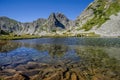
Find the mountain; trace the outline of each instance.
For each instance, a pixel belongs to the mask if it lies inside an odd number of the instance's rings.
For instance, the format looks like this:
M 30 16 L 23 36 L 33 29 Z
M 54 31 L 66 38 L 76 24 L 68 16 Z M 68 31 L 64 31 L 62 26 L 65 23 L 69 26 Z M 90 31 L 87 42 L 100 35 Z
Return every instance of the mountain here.
M 35 21 L 27 23 L 23 23 L 21 24 L 22 28 L 21 32 L 19 33 L 22 34 L 30 34 L 30 35 L 34 34 L 38 32 L 38 28 L 39 30 L 41 28 L 43 24 L 46 24 L 44 23 L 48 20 L 46 19 L 40 18 Z
M 7 17 L 0 17 L 0 30 L 1 34 L 5 34 L 14 32 L 22 30 L 21 29 L 20 25 L 21 23 Z
M 29 35 L 35 34 L 39 34 L 44 31 L 47 33 L 58 31 L 61 31 L 69 29 L 70 26 L 73 25 L 74 25 L 72 20 L 71 22 L 64 14 L 60 13 L 53 13 L 51 14 L 50 15 L 48 19 L 46 19 L 40 18 L 32 22 L 24 23 L 19 22 L 15 20 L 11 19 L 7 17 L 0 17 L 0 34 L 7 34 L 12 33 L 18 35 L 31 34 Z
M 77 28 L 78 31 L 89 32 L 93 32 L 102 36 L 120 36 L 120 0 L 94 0 L 94 2 L 93 2 L 84 10 L 80 16 L 78 16 L 75 22 L 76 22 Z
M 22 23 L 15 20 L 11 19 L 7 17 L 0 17 L 0 34 L 5 34 L 7 35 L 12 33 L 13 34 L 18 35 L 22 35 L 26 34 L 31 35 L 45 35 L 47 34 L 52 35 L 53 33 L 63 35 L 75 36 L 82 35 L 89 35 L 89 33 L 96 34 L 100 36 L 109 36 L 116 37 L 120 36 L 120 0 L 95 0 L 79 15 L 75 21 L 73 21 L 69 20 L 64 14 L 60 13 L 51 13 L 47 20 L 46 19 L 40 18 L 32 22 L 26 23 Z
M 49 32 L 53 32 L 59 30 L 60 31 L 61 30 L 65 30 L 69 29 L 69 27 L 71 24 L 71 22 L 64 14 L 60 13 L 54 13 L 50 14 L 50 15 L 45 24 L 43 25 L 42 25 L 44 29 L 42 29 L 42 31 L 47 30 Z

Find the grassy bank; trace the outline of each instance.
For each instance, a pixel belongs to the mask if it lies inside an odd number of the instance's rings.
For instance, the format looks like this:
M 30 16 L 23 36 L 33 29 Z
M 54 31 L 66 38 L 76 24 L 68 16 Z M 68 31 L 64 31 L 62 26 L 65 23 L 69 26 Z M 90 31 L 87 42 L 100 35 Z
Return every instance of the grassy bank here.
M 0 40 L 11 40 L 24 39 L 29 39 L 40 38 L 40 36 L 34 35 L 22 35 L 18 36 L 10 35 L 1 35 L 0 38 Z
M 97 25 L 98 28 L 104 23 L 108 20 L 110 20 L 110 16 L 112 15 L 116 15 L 117 17 L 117 13 L 120 12 L 120 1 L 119 0 L 115 0 L 114 2 L 110 4 L 109 8 L 105 8 L 106 4 L 107 5 L 109 4 L 107 2 L 103 0 L 104 1 L 100 0 L 102 1 L 98 0 L 98 2 L 96 2 L 100 5 L 96 7 L 98 8 L 95 8 L 91 6 L 88 7 L 88 9 L 92 9 L 94 13 L 94 17 L 86 22 L 82 27 L 82 28 L 79 29 L 85 29 L 85 31 L 89 31 L 91 29 L 95 26 Z
M 25 39 L 29 39 L 42 38 L 56 38 L 69 37 L 100 37 L 100 35 L 93 33 L 80 33 L 78 34 L 73 35 L 65 34 L 61 35 L 57 34 L 53 35 L 46 35 L 42 36 L 36 35 L 18 35 L 20 36 L 12 35 L 0 35 L 0 40 L 12 40 Z

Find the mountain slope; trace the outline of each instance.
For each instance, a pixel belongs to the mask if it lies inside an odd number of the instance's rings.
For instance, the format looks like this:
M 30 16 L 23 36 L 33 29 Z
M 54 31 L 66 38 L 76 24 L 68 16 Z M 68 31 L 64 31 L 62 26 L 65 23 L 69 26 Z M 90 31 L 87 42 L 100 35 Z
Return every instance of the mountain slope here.
M 11 19 L 7 17 L 0 17 L 0 32 L 2 33 L 3 31 L 3 35 L 5 33 L 9 33 L 16 32 L 21 30 L 21 26 L 20 25 L 21 23 L 15 20 Z
M 26 23 L 22 23 L 15 20 L 11 19 L 7 17 L 0 17 L 0 34 L 6 34 L 13 33 L 11 34 L 21 35 L 28 34 L 30 35 L 35 34 L 37 35 L 44 31 L 48 33 L 61 30 L 65 30 L 69 29 L 69 26 L 73 25 L 73 22 L 68 19 L 64 14 L 60 13 L 52 13 L 49 17 L 48 19 L 39 18 L 38 20 L 32 22 Z
M 120 36 L 120 12 L 116 14 L 118 15 L 117 16 L 115 15 L 110 16 L 110 19 L 108 20 L 99 27 L 100 28 L 95 27 L 90 30 L 91 31 L 95 32 L 96 34 L 100 34 L 102 36 L 112 36 L 110 37 L 114 36 L 112 37 L 119 36 Z
M 94 2 L 89 5 L 77 19 L 76 22 L 77 28 L 78 26 L 78 30 L 91 31 L 93 31 L 103 36 L 120 36 L 119 32 L 120 28 L 120 23 L 119 19 L 120 20 L 119 18 L 120 14 L 119 16 L 120 8 L 120 0 L 95 0 Z M 108 32 L 109 30 L 110 28 L 110 32 Z M 111 34 L 111 35 L 108 34 L 112 33 Z M 116 31 L 117 28 L 117 33 Z M 116 18 L 118 19 L 115 19 Z M 111 25 L 108 25 L 109 24 Z M 114 24 L 116 25 L 113 25 Z M 102 28 L 103 27 L 105 28 Z
M 93 33 L 90 35 L 94 36 L 94 34 L 97 34 L 101 36 L 120 36 L 120 0 L 94 0 L 94 2 L 93 2 L 84 10 L 80 16 L 79 15 L 75 21 L 73 21 L 69 20 L 64 14 L 60 13 L 52 13 L 48 18 L 48 19 L 39 18 L 38 20 L 32 22 L 26 23 L 22 23 L 12 19 L 5 17 L 0 17 L 0 34 L 5 34 L 7 35 L 12 33 L 13 34 L 18 35 L 22 35 L 26 34 L 31 35 L 47 35 L 45 34 L 53 35 L 53 36 L 57 34 L 63 35 L 74 36 L 89 36 L 89 33 Z

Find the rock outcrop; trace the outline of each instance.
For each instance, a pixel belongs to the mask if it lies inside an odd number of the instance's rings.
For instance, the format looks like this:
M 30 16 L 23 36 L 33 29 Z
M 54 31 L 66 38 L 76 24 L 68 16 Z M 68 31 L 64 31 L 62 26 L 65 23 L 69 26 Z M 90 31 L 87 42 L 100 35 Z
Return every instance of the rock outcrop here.
M 14 33 L 18 32 L 22 30 L 22 29 L 21 25 L 20 27 L 21 23 L 15 20 L 11 19 L 7 17 L 0 17 L 0 33 L 2 34 L 11 33 L 15 32 Z
M 47 33 L 49 35 L 54 35 L 52 36 L 56 35 L 51 33 L 58 31 L 57 32 L 57 34 L 61 34 L 65 35 L 62 33 L 68 34 L 68 35 L 73 34 L 73 36 L 78 35 L 81 33 L 93 33 L 97 34 L 101 36 L 112 36 L 116 37 L 120 36 L 120 0 L 94 0 L 82 13 L 80 16 L 79 15 L 75 21 L 73 21 L 69 20 L 66 16 L 61 13 L 54 13 L 50 14 L 50 15 L 48 19 L 39 18 L 38 20 L 32 22 L 26 23 L 22 23 L 12 19 L 5 17 L 0 17 L 0 34 L 7 34 L 12 33 L 16 35 L 22 35 L 26 34 L 33 35 L 46 35 L 47 37 Z M 65 33 L 64 31 L 65 31 L 67 32 Z M 63 32 L 61 32 L 62 30 Z
M 5 34 L 9 33 L 7 34 L 12 33 L 18 35 L 22 35 L 27 34 L 31 35 L 35 34 L 39 34 L 39 33 L 44 31 L 49 32 L 53 32 L 59 30 L 65 30 L 69 29 L 69 27 L 74 25 L 73 21 L 70 21 L 64 14 L 60 13 L 52 13 L 49 17 L 48 19 L 39 18 L 38 20 L 32 22 L 26 23 L 22 23 L 15 20 L 11 19 L 7 17 L 0 17 L 0 34 Z
M 120 13 L 116 14 L 118 15 L 114 15 L 110 16 L 110 20 L 106 21 L 105 23 L 101 25 L 101 27 L 97 29 L 98 28 L 95 29 L 94 27 L 94 32 L 101 35 L 102 36 L 112 36 L 110 37 L 120 36 Z
M 80 30 L 78 31 L 83 31 L 84 29 L 84 32 L 95 32 L 95 33 L 100 35 L 103 36 L 110 36 L 108 37 L 113 36 L 111 37 L 116 36 L 120 36 L 120 18 L 119 20 L 120 14 L 120 0 L 93 0 L 95 1 L 91 3 L 82 13 L 76 20 L 77 31 Z

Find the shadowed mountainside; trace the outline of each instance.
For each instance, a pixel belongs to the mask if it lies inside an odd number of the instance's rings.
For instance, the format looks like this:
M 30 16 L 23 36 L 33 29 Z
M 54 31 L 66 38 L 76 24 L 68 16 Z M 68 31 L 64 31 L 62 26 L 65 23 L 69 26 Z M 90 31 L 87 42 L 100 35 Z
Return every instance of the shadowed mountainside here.
M 38 20 L 32 22 L 26 23 L 22 23 L 12 19 L 5 17 L 0 17 L 0 34 L 3 34 L 7 35 L 13 33 L 11 34 L 18 35 L 38 35 L 43 36 L 41 35 L 48 36 L 54 36 L 58 34 L 59 34 L 59 36 L 63 35 L 72 36 L 79 36 L 77 35 L 83 36 L 87 36 L 92 35 L 89 33 L 93 33 L 92 36 L 96 36 L 94 35 L 97 34 L 100 36 L 118 37 L 120 36 L 120 0 L 94 0 L 82 13 L 80 16 L 79 15 L 75 21 L 73 21 L 69 20 L 64 14 L 60 13 L 51 13 L 48 19 L 39 18 Z M 83 34 L 86 33 L 88 34 Z
M 11 19 L 7 17 L 0 17 L 0 33 L 3 34 L 7 34 L 12 33 L 17 35 L 30 34 L 30 35 L 35 34 L 39 34 L 39 33 L 44 31 L 49 33 L 52 32 L 56 31 L 56 30 L 60 31 L 59 30 L 61 31 L 65 29 L 65 30 L 70 29 L 68 28 L 72 25 L 74 25 L 68 18 L 61 13 L 53 13 L 48 17 L 50 18 L 46 19 L 40 18 L 35 21 L 26 23 L 22 23 L 15 20 Z

